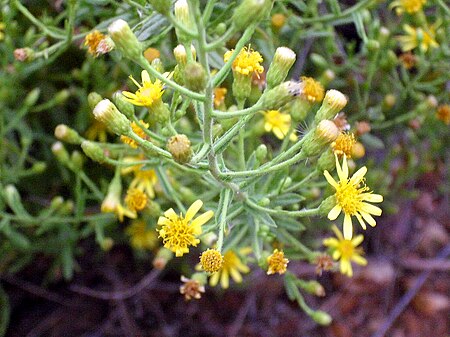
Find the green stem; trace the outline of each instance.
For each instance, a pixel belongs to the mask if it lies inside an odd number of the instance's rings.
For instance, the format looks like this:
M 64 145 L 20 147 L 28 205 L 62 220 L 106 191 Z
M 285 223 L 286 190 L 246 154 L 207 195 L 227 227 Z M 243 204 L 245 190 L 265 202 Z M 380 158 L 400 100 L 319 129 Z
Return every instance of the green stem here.
M 227 219 L 228 208 L 230 201 L 233 192 L 229 189 L 226 189 L 223 193 L 223 197 L 219 202 L 220 207 L 219 222 L 219 234 L 217 244 L 217 249 L 218 249 L 220 253 L 222 250 L 224 237 L 226 221 Z
M 245 202 L 247 205 L 256 210 L 262 211 L 272 215 L 280 216 L 299 217 L 304 217 L 318 215 L 319 213 L 319 208 L 308 209 L 298 210 L 300 211 L 295 211 L 277 210 L 264 207 L 259 205 L 255 203 L 249 199 L 246 199 Z
M 155 168 L 159 180 L 168 198 L 173 200 L 174 201 L 181 212 L 186 213 L 186 210 L 182 202 L 181 202 L 169 181 L 169 180 L 167 175 L 162 166 L 159 166 Z
M 172 158 L 172 156 L 169 152 L 158 147 L 152 143 L 141 138 L 136 134 L 132 131 L 127 136 L 129 137 L 135 141 L 142 147 L 148 150 L 153 151 L 166 158 Z

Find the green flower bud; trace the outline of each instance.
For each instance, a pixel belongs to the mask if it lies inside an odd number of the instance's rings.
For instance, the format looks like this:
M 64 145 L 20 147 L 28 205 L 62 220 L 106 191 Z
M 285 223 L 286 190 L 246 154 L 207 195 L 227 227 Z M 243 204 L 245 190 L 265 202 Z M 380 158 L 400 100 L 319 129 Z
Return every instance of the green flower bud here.
M 318 123 L 323 120 L 328 120 L 333 118 L 345 107 L 347 103 L 347 99 L 344 94 L 336 90 L 332 89 L 327 91 L 324 99 L 320 108 L 317 112 L 315 118 L 315 122 Z
M 291 67 L 292 67 L 295 62 L 296 58 L 296 54 L 290 49 L 286 47 L 279 47 L 276 51 L 274 57 L 267 73 L 267 78 L 266 76 L 267 84 L 267 88 L 272 88 L 278 85 L 285 80 Z
M 266 91 L 262 96 L 259 102 L 263 110 L 276 110 L 282 107 L 293 100 L 301 94 L 303 87 L 300 82 L 291 81 L 287 81 L 282 83 L 274 88 Z
M 111 101 L 107 99 L 102 99 L 95 107 L 93 111 L 94 117 L 99 121 L 105 124 L 110 130 L 118 135 L 127 135 L 131 132 L 131 128 L 129 120 L 121 113 Z
M 158 72 L 162 74 L 164 73 L 164 66 L 160 58 L 155 58 L 151 63 L 152 67 Z
M 383 26 L 379 28 L 379 36 L 378 40 L 381 45 L 383 45 L 387 43 L 389 41 L 390 33 L 389 29 Z
M 47 167 L 47 164 L 44 162 L 34 162 L 30 170 L 32 172 L 36 174 L 39 174 L 45 171 Z
M 84 159 L 82 155 L 79 151 L 73 151 L 71 155 L 71 161 L 73 165 L 77 170 L 81 170 L 82 168 Z
M 120 112 L 122 112 L 128 119 L 132 119 L 135 113 L 135 109 L 133 104 L 125 100 L 123 95 L 121 91 L 117 91 L 113 94 L 112 98 L 115 105 L 116 105 Z
M 172 251 L 166 248 L 162 247 L 158 251 L 152 263 L 154 268 L 158 270 L 163 270 L 167 264 L 173 257 L 173 255 L 174 255 Z
M 148 121 L 150 124 L 154 124 L 154 122 L 157 122 L 161 124 L 161 125 L 165 125 L 169 119 L 170 115 L 170 112 L 167 105 L 161 100 L 159 100 L 154 102 L 154 104 L 150 107 L 148 107 L 149 110 Z
M 88 103 L 91 110 L 92 111 L 99 102 L 103 99 L 102 96 L 95 92 L 91 92 L 88 96 Z
M 171 1 L 169 0 L 149 0 L 150 3 L 154 10 L 162 14 L 167 16 L 169 14 L 171 6 Z
M 235 27 L 239 30 L 243 30 L 253 23 L 258 22 L 266 18 L 269 14 L 272 8 L 273 4 L 273 0 L 243 0 L 239 6 L 235 10 L 232 17 L 232 21 Z
M 14 56 L 17 61 L 24 62 L 29 62 L 34 60 L 35 54 L 34 50 L 30 48 L 19 48 L 14 50 Z
M 149 199 L 147 202 L 146 211 L 146 213 L 150 216 L 155 218 L 161 215 L 161 208 L 159 204 L 153 200 Z
M 64 146 L 61 142 L 55 142 L 52 146 L 51 150 L 52 150 L 53 153 L 58 160 L 60 162 L 66 165 L 69 164 L 70 164 L 70 158 L 68 153 Z
M 315 311 L 310 315 L 313 320 L 317 323 L 321 325 L 325 326 L 329 325 L 332 321 L 332 319 L 330 315 L 324 311 L 318 310 L 319 311 Z
M 330 69 L 326 69 L 320 76 L 318 80 L 323 86 L 326 86 L 332 81 L 336 78 L 336 76 L 335 72 Z
M 245 100 L 251 95 L 252 87 L 252 77 L 250 76 L 243 75 L 239 73 L 234 73 L 234 80 L 232 86 L 233 94 L 238 102 L 244 100 Z
M 90 158 L 94 161 L 101 163 L 105 161 L 106 157 L 104 152 L 102 148 L 95 143 L 90 141 L 84 141 L 81 143 L 81 147 L 84 153 Z
M 265 207 L 263 206 L 268 206 L 270 203 L 270 199 L 266 197 L 264 198 L 263 198 L 258 201 L 258 205 L 262 206 Z
M 70 91 L 66 89 L 64 89 L 56 93 L 56 94 L 53 99 L 54 103 L 57 104 L 61 104 L 65 102 L 70 96 Z
M 34 105 L 35 105 L 39 98 L 40 94 L 40 90 L 39 88 L 35 88 L 29 92 L 25 98 L 24 103 L 25 106 L 27 107 L 31 107 Z
M 305 137 L 304 144 L 302 150 L 303 153 L 309 157 L 315 156 L 321 153 L 324 149 L 329 144 L 337 138 L 340 133 L 340 131 L 337 127 L 332 121 L 326 120 L 322 120 L 317 126 L 314 130 L 310 130 Z
M 315 53 L 311 53 L 310 58 L 313 64 L 318 67 L 322 68 L 326 68 L 329 66 L 329 62 L 321 55 Z
M 142 46 L 130 28 L 127 22 L 121 19 L 118 19 L 111 24 L 108 29 L 110 36 L 114 42 L 117 49 L 126 57 L 132 60 L 136 60 L 140 58 L 142 54 Z
M 366 46 L 367 46 L 367 50 L 371 53 L 375 52 L 375 51 L 379 50 L 380 46 L 380 43 L 376 40 L 371 40 L 373 39 L 369 40 L 368 39 Z
M 226 31 L 227 27 L 225 23 L 222 22 L 218 24 L 215 29 L 215 33 L 218 35 L 223 35 Z
M 176 0 L 174 7 L 174 11 L 175 17 L 179 23 L 188 29 L 194 29 L 194 22 L 191 16 L 188 4 L 186 0 Z M 176 34 L 179 40 L 183 42 L 189 42 L 191 39 L 191 37 L 180 30 L 176 28 Z
M 179 163 L 187 163 L 192 156 L 192 152 L 191 143 L 187 136 L 183 134 L 180 134 L 170 137 L 167 144 L 167 149 L 172 155 L 175 161 Z
M 316 296 L 322 297 L 325 296 L 325 291 L 322 285 L 318 282 L 314 280 L 308 281 L 298 280 L 297 284 L 304 290 L 307 292 Z
M 331 171 L 335 169 L 335 157 L 331 147 L 330 148 L 323 152 L 319 158 L 318 161 L 317 166 L 318 164 L 318 170 L 323 171 L 328 170 L 326 171 Z
M 206 79 L 206 73 L 202 65 L 196 62 L 189 62 L 186 66 L 184 72 L 184 78 L 185 86 L 189 89 L 196 92 L 201 92 L 206 86 L 207 77 Z
M 328 214 L 336 204 L 336 199 L 334 195 L 330 196 L 324 200 L 322 202 L 319 207 L 319 214 L 323 216 L 327 216 Z
M 264 144 L 260 144 L 257 148 L 255 153 L 257 161 L 260 163 L 264 162 L 265 158 L 266 159 L 268 151 L 267 146 Z
M 66 142 L 66 143 L 80 145 L 83 140 L 83 138 L 77 132 L 66 125 L 64 124 L 59 124 L 55 129 L 54 134 L 57 139 Z

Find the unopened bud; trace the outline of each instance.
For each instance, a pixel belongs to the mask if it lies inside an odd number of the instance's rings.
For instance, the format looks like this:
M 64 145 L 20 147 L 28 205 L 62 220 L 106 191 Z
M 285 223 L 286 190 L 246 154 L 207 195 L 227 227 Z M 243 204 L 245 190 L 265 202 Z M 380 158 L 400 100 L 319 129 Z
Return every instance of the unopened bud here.
M 40 94 L 40 90 L 39 88 L 35 88 L 28 93 L 25 98 L 24 103 L 25 106 L 30 107 L 34 105 L 38 101 Z
M 44 162 L 41 161 L 33 163 L 32 167 L 31 167 L 30 171 L 36 174 L 37 174 L 41 173 L 45 171 L 47 167 L 47 164 Z
M 315 311 L 310 315 L 313 320 L 320 325 L 326 326 L 330 324 L 332 321 L 332 319 L 330 315 L 324 311 L 318 310 L 319 311 Z
M 75 144 L 80 145 L 83 140 L 83 138 L 77 132 L 66 125 L 64 124 L 59 124 L 55 129 L 54 134 L 57 139 L 65 142 L 71 144 Z
M 88 103 L 91 110 L 92 111 L 99 102 L 103 99 L 102 96 L 95 92 L 91 92 L 88 96 Z
M 186 163 L 191 159 L 192 153 L 191 143 L 187 136 L 183 134 L 180 134 L 173 136 L 168 140 L 167 147 L 168 151 L 173 155 L 174 160 L 180 163 Z
M 235 27 L 239 30 L 244 30 L 253 23 L 258 22 L 266 18 L 270 12 L 273 5 L 273 1 L 269 0 L 243 0 L 240 4 L 235 10 L 232 17 L 232 21 Z
M 64 146 L 61 142 L 55 142 L 52 146 L 51 148 L 52 152 L 58 160 L 59 161 L 64 164 L 66 164 L 70 162 L 70 158 L 68 153 Z
M 206 79 L 206 73 L 202 65 L 197 62 L 189 62 L 186 66 L 184 72 L 185 76 L 184 77 L 184 82 L 186 87 L 191 90 L 197 92 L 202 91 L 206 86 L 207 77 Z
M 318 166 L 318 170 L 323 171 L 328 170 L 326 171 L 331 171 L 335 169 L 335 158 L 334 153 L 330 147 L 329 149 L 328 149 L 322 153 L 318 160 L 317 164 Z
M 330 196 L 324 200 L 322 202 L 319 207 L 319 213 L 320 215 L 327 216 L 328 214 L 333 208 L 336 204 L 336 198 L 333 194 L 332 196 Z
M 173 255 L 174 255 L 172 251 L 166 248 L 162 247 L 158 251 L 152 263 L 154 268 L 158 270 L 163 270 L 167 264 L 173 257 Z
M 286 17 L 284 14 L 280 13 L 277 13 L 272 16 L 271 21 L 272 26 L 276 32 L 277 31 L 279 30 L 285 25 L 286 21 Z
M 82 168 L 84 159 L 82 155 L 79 151 L 73 151 L 71 155 L 71 161 L 73 165 L 73 167 L 79 170 L 83 169 Z
M 107 99 L 103 99 L 94 107 L 93 113 L 96 119 L 101 122 L 105 124 L 110 130 L 118 135 L 127 135 L 131 132 L 131 128 L 129 120 L 121 113 L 111 101 Z
M 305 137 L 304 144 L 302 150 L 308 157 L 316 156 L 322 152 L 326 146 L 335 140 L 338 136 L 340 132 L 337 126 L 332 121 L 326 120 L 322 120 L 317 126 L 314 130 L 309 131 Z
M 134 116 L 135 112 L 135 109 L 133 104 L 128 101 L 125 100 L 123 95 L 121 91 L 117 91 L 113 94 L 112 98 L 115 104 L 121 113 L 123 113 L 126 117 L 130 119 Z
M 103 150 L 100 146 L 93 142 L 89 141 L 84 141 L 81 143 L 81 147 L 84 153 L 90 158 L 94 161 L 101 163 L 103 163 L 104 162 L 106 158 L 105 154 Z
M 186 66 L 187 62 L 187 56 L 185 47 L 181 44 L 180 44 L 176 47 L 175 47 L 173 51 L 177 64 L 182 67 Z M 194 46 L 192 45 L 191 44 L 191 49 L 192 59 L 195 60 L 196 58 L 196 50 Z
M 107 36 L 99 42 L 96 48 L 96 52 L 97 56 L 106 54 L 112 51 L 115 47 L 115 45 L 111 37 Z
M 111 24 L 108 28 L 108 31 L 118 50 L 126 57 L 132 60 L 138 60 L 142 53 L 142 48 L 141 44 L 136 37 L 130 28 L 127 22 L 121 19 L 118 19 Z
M 323 68 L 325 68 L 329 66 L 329 63 L 322 55 L 314 53 L 311 53 L 310 58 L 313 64 L 318 67 Z
M 310 280 L 312 281 L 304 281 L 298 282 L 299 286 L 304 290 L 309 293 L 319 297 L 321 297 L 325 296 L 325 291 L 322 285 L 318 282 L 314 280 Z
M 274 88 L 267 91 L 263 94 L 259 101 L 261 105 L 263 110 L 276 110 L 282 107 L 300 95 L 303 89 L 303 85 L 299 82 L 293 81 L 288 81 L 282 83 Z
M 267 73 L 267 77 L 266 78 L 267 82 L 267 86 L 269 89 L 274 87 L 278 85 L 286 79 L 288 73 L 292 66 L 295 62 L 296 58 L 296 54 L 290 49 L 286 47 L 279 47 L 276 51 L 274 57 Z
M 260 144 L 256 150 L 255 154 L 256 158 L 257 159 L 259 163 L 261 163 L 266 159 L 268 151 L 267 146 L 264 144 Z
M 192 29 L 194 26 L 194 22 L 191 16 L 188 4 L 186 0 L 177 0 L 175 3 L 174 7 L 174 11 L 175 17 L 180 23 L 182 25 L 188 29 Z M 179 40 L 183 42 L 187 42 L 190 40 L 190 36 L 186 35 L 183 31 L 176 28 L 176 33 Z
M 365 153 L 365 149 L 364 145 L 360 142 L 356 142 L 353 146 L 352 149 L 352 158 L 357 159 L 364 157 Z
M 327 91 L 323 100 L 322 105 L 316 114 L 315 118 L 315 122 L 318 123 L 323 120 L 328 120 L 333 118 L 345 107 L 347 103 L 347 99 L 344 94 L 337 90 L 332 89 Z
M 24 62 L 32 61 L 34 58 L 34 50 L 33 50 L 30 48 L 19 48 L 14 50 L 14 56 L 17 61 Z
M 379 50 L 380 46 L 380 43 L 376 40 L 368 40 L 366 46 L 367 46 L 367 50 L 371 53 L 375 52 L 375 51 Z

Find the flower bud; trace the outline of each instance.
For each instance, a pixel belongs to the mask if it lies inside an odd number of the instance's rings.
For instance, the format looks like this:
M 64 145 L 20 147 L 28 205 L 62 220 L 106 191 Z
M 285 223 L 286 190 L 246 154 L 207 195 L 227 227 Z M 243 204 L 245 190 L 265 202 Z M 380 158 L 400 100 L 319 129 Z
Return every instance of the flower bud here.
M 319 207 L 319 214 L 325 216 L 329 215 L 328 214 L 333 208 L 336 204 L 336 199 L 335 195 L 332 195 L 323 200 Z
M 315 156 L 321 153 L 327 145 L 335 140 L 339 136 L 340 132 L 337 126 L 332 121 L 326 120 L 322 120 L 317 126 L 314 130 L 309 131 L 305 137 L 304 144 L 302 150 L 305 154 L 309 157 Z
M 261 97 L 259 102 L 263 110 L 276 110 L 282 107 L 300 95 L 303 89 L 303 85 L 299 82 L 293 81 L 288 81 L 282 83 L 274 88 L 266 91 Z
M 327 91 L 324 99 L 320 108 L 317 112 L 315 118 L 315 122 L 318 123 L 323 120 L 328 120 L 334 118 L 338 112 L 339 112 L 345 107 L 347 103 L 347 99 L 344 94 L 336 90 L 332 89 Z
M 318 170 L 323 171 L 328 170 L 326 171 L 331 171 L 335 169 L 335 157 L 333 152 L 331 148 L 328 149 L 322 153 L 317 162 Z
M 45 171 L 47 167 L 47 164 L 44 162 L 38 161 L 40 162 L 37 162 L 33 163 L 32 167 L 30 168 L 30 172 L 34 173 L 35 174 L 39 174 Z
M 203 91 L 206 86 L 207 77 L 206 79 L 206 73 L 202 65 L 197 62 L 189 62 L 186 66 L 184 72 L 184 80 L 185 86 L 189 89 L 193 91 L 198 92 Z
M 150 3 L 154 10 L 162 14 L 167 16 L 169 14 L 171 6 L 171 1 L 169 0 L 149 0 Z
M 51 148 L 52 152 L 58 160 L 60 162 L 66 165 L 69 163 L 70 163 L 70 158 L 68 153 L 64 146 L 61 142 L 55 142 L 52 146 Z
M 154 69 L 161 74 L 165 73 L 164 72 L 164 66 L 161 60 L 162 59 L 157 58 L 153 60 L 152 60 L 151 64 Z
M 380 43 L 376 40 L 371 40 L 373 39 L 369 40 L 368 39 L 366 46 L 367 46 L 367 50 L 371 53 L 373 53 L 378 50 L 380 49 Z
M 70 158 L 74 168 L 78 170 L 82 170 L 83 163 L 84 159 L 81 153 L 80 152 L 75 150 L 76 151 L 73 151 Z
M 279 47 L 276 51 L 274 57 L 267 73 L 267 77 L 266 78 L 267 82 L 267 86 L 269 89 L 274 87 L 278 85 L 285 80 L 291 67 L 292 67 L 295 62 L 296 58 L 296 54 L 290 49 L 286 47 Z
M 318 80 L 323 86 L 326 86 L 337 77 L 334 71 L 330 69 L 326 69 L 320 76 Z
M 178 45 L 178 46 L 174 48 L 173 52 L 177 63 L 180 67 L 182 67 L 186 66 L 187 62 L 187 56 L 185 47 L 181 44 Z M 192 45 L 191 44 L 191 49 L 192 59 L 195 60 L 196 58 L 196 50 L 194 46 Z
M 264 144 L 260 144 L 257 148 L 255 152 L 256 159 L 257 159 L 259 163 L 261 163 L 266 159 L 268 151 L 267 146 Z
M 119 111 L 123 113 L 126 117 L 130 119 L 134 116 L 135 112 L 135 109 L 133 104 L 126 100 L 125 100 L 123 95 L 121 91 L 117 91 L 113 94 L 112 98 Z
M 387 94 L 383 99 L 382 106 L 382 110 L 385 112 L 391 110 L 395 105 L 397 100 L 395 95 L 391 94 Z
M 222 267 L 224 260 L 224 259 L 221 253 L 216 249 L 208 249 L 202 253 L 200 257 L 200 263 L 203 269 L 204 270 L 209 273 L 214 273 L 220 270 Z
M 36 89 L 31 90 L 26 96 L 24 100 L 24 105 L 28 107 L 30 107 L 34 105 L 38 101 L 40 94 L 40 89 L 38 88 L 34 88 Z
M 99 42 L 96 48 L 96 55 L 98 56 L 106 54 L 112 51 L 115 47 L 115 45 L 111 37 L 107 36 Z
M 191 16 L 188 4 L 186 0 L 177 0 L 175 3 L 174 7 L 174 11 L 175 17 L 180 23 L 182 25 L 188 29 L 193 29 L 194 25 L 194 22 Z M 189 42 L 191 38 L 182 31 L 176 28 L 176 34 L 180 41 L 185 42 Z
M 309 316 L 314 320 L 314 321 L 320 325 L 326 326 L 330 324 L 332 321 L 332 320 L 331 316 L 327 313 L 323 311 L 319 310 L 315 311 Z
M 357 142 L 353 145 L 351 153 L 352 151 L 352 153 L 351 157 L 357 159 L 364 157 L 365 153 L 365 149 L 364 145 L 360 142 Z
M 54 134 L 57 139 L 66 142 L 70 144 L 75 144 L 80 145 L 83 140 L 83 139 L 77 132 L 66 125 L 64 124 L 59 124 L 55 129 Z
M 285 25 L 286 21 L 286 17 L 284 14 L 280 13 L 275 13 L 277 14 L 272 15 L 271 19 L 271 23 L 274 30 L 277 31 L 278 31 Z
M 105 161 L 106 157 L 104 152 L 102 148 L 95 143 L 90 141 L 84 141 L 81 143 L 81 147 L 83 151 L 86 155 L 87 156 L 94 161 L 101 163 Z
M 34 58 L 34 50 L 33 50 L 30 48 L 19 48 L 14 50 L 14 56 L 17 61 L 24 62 L 32 61 Z
M 378 39 L 380 44 L 384 45 L 389 39 L 390 33 L 389 29 L 383 26 L 379 28 L 379 37 Z
M 169 138 L 167 145 L 168 150 L 172 155 L 175 161 L 179 163 L 187 163 L 190 159 L 192 155 L 191 143 L 187 136 L 183 134 L 179 134 Z
M 95 92 L 91 92 L 88 96 L 88 103 L 91 110 L 93 110 L 98 103 L 103 99 L 102 96 Z
M 243 0 L 240 4 L 235 10 L 232 17 L 232 21 L 235 27 L 239 30 L 244 30 L 253 23 L 258 22 L 266 18 L 273 6 L 273 1 L 269 0 Z
M 118 135 L 127 135 L 131 132 L 131 128 L 129 120 L 121 113 L 111 101 L 107 99 L 103 99 L 94 107 L 93 113 L 96 119 L 101 122 L 105 124 L 110 130 Z
M 121 19 L 118 19 L 111 24 L 108 28 L 108 31 L 118 50 L 126 57 L 132 60 L 136 60 L 140 58 L 142 53 L 142 48 L 141 44 L 136 37 L 130 28 L 127 22 Z
M 167 264 L 173 257 L 173 255 L 174 255 L 172 251 L 166 248 L 162 247 L 158 251 L 152 263 L 154 268 L 158 270 L 163 270 Z
M 285 108 L 286 112 L 288 112 L 291 116 L 294 121 L 298 123 L 304 120 L 311 109 L 313 104 L 308 101 L 301 98 L 297 98 L 287 104 Z
M 321 297 L 325 296 L 325 291 L 322 285 L 318 282 L 314 280 L 310 280 L 312 281 L 304 281 L 298 282 L 298 284 L 301 288 L 307 292 L 316 296 Z
M 329 65 L 329 63 L 322 55 L 314 53 L 311 53 L 310 58 L 313 64 L 318 67 L 323 68 L 327 68 Z

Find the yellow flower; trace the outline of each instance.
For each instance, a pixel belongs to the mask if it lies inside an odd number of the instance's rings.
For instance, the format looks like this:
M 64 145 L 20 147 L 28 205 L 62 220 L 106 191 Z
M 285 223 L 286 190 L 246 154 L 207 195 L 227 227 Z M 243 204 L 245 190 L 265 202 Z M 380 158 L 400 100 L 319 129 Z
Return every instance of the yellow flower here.
M 332 229 L 335 234 L 337 238 L 328 238 L 323 241 L 323 243 L 325 246 L 330 248 L 333 259 L 337 261 L 340 260 L 340 270 L 342 274 L 352 277 L 353 273 L 351 263 L 352 261 L 358 264 L 363 266 L 367 265 L 367 260 L 361 256 L 363 252 L 362 248 L 357 248 L 362 242 L 364 238 L 363 235 L 360 234 L 350 240 L 345 239 L 342 234 L 337 227 L 333 225 Z
M 286 17 L 284 14 L 280 13 L 276 13 L 271 17 L 271 21 L 272 25 L 275 29 L 281 29 L 284 25 L 286 21 Z
M 5 28 L 5 24 L 2 22 L 0 22 L 0 41 L 4 40 L 4 38 L 5 34 L 3 32 Z
M 324 89 L 321 83 L 317 81 L 310 77 L 302 76 L 300 79 L 304 86 L 301 95 L 303 97 L 311 103 L 320 102 L 323 100 L 324 96 Z
M 137 123 L 133 122 L 132 121 L 131 126 L 131 127 L 134 133 L 143 139 L 147 139 L 146 132 L 145 134 L 144 130 L 139 127 Z M 139 146 L 138 145 L 136 141 L 126 136 L 122 135 L 121 136 L 120 138 L 122 142 L 127 144 L 131 147 L 135 149 Z M 142 120 L 140 120 L 140 122 L 147 130 L 149 126 L 150 125 Z
M 200 263 L 203 269 L 204 270 L 209 273 L 214 273 L 220 270 L 222 266 L 223 262 L 223 257 L 220 252 L 216 249 L 208 249 L 202 253 L 200 257 Z
M 288 133 L 290 129 L 291 125 L 291 116 L 288 114 L 284 114 L 277 110 L 269 110 L 264 113 L 265 124 L 264 125 L 266 132 L 272 131 L 278 139 L 284 139 Z M 296 141 L 298 137 L 293 131 L 288 138 L 292 141 Z
M 351 158 L 353 148 L 356 142 L 356 141 L 355 137 L 353 133 L 351 133 L 341 132 L 338 137 L 331 145 L 335 154 L 340 155 L 338 156 L 346 155 L 347 158 Z
M 106 36 L 97 30 L 94 30 L 94 31 L 86 35 L 84 45 L 88 47 L 88 52 L 95 57 L 98 56 L 97 49 L 97 48 L 99 44 Z
M 260 64 L 264 61 L 260 53 L 248 47 L 244 47 L 239 53 L 235 60 L 233 61 L 232 68 L 233 71 L 241 74 L 247 76 L 252 76 L 254 72 L 261 73 L 264 71 L 264 67 Z M 233 49 L 225 53 L 224 58 L 224 62 L 228 62 L 228 61 L 233 53 Z
M 330 185 L 334 187 L 336 191 L 335 196 L 336 204 L 327 216 L 331 220 L 335 220 L 343 210 L 345 215 L 344 218 L 343 230 L 345 239 L 351 240 L 353 233 L 352 216 L 356 217 L 363 229 L 366 229 L 365 221 L 372 227 L 376 225 L 376 222 L 372 215 L 380 216 L 383 210 L 365 201 L 378 203 L 383 201 L 383 196 L 370 192 L 366 192 L 370 189 L 365 186 L 363 182 L 367 169 L 365 166 L 361 168 L 349 179 L 349 171 L 346 157 L 344 154 L 342 168 L 336 155 L 336 168 L 339 178 L 338 183 L 325 169 L 324 174 Z
M 142 70 L 141 75 L 142 85 L 140 84 L 130 75 L 130 79 L 134 82 L 138 89 L 135 93 L 133 93 L 126 91 L 122 92 L 126 100 L 137 106 L 143 106 L 148 108 L 161 101 L 162 94 L 164 93 L 163 86 L 162 82 L 158 79 L 153 82 L 150 80 L 150 76 L 146 70 Z
M 412 14 L 420 11 L 425 3 L 426 3 L 426 0 L 394 0 L 389 6 L 390 9 L 395 8 L 396 13 L 397 15 L 401 15 L 402 13 L 407 12 L 408 14 Z
M 221 270 L 217 272 L 212 275 L 209 282 L 210 286 L 216 286 L 220 280 L 221 287 L 226 290 L 229 286 L 229 276 L 231 275 L 232 279 L 237 283 L 242 283 L 242 277 L 241 273 L 247 273 L 250 271 L 249 267 L 242 262 L 238 254 L 233 251 L 229 250 L 224 254 L 223 259 L 223 264 Z M 248 247 L 240 250 L 240 255 L 248 255 L 251 251 Z
M 438 48 L 439 46 L 435 39 L 435 33 L 436 27 L 430 26 L 426 31 L 421 28 L 415 28 L 409 25 L 405 24 L 403 27 L 407 35 L 397 37 L 401 45 L 402 51 L 409 51 L 414 49 L 418 47 L 424 52 L 431 48 Z
M 127 192 L 127 194 L 125 198 L 125 202 L 128 208 L 133 211 L 139 211 L 144 209 L 147 204 L 148 199 L 146 194 L 142 191 L 136 188 L 129 188 Z
M 160 58 L 160 53 L 158 49 L 153 48 L 149 47 L 151 48 L 147 48 L 144 52 L 144 57 L 150 62 L 158 58 Z
M 115 213 L 116 217 L 118 218 L 120 222 L 123 222 L 125 216 L 130 218 L 135 219 L 137 216 L 136 212 L 122 206 L 119 199 L 117 195 L 113 194 L 108 194 L 102 203 L 101 208 L 101 212 L 106 213 Z
M 131 246 L 136 249 L 140 249 L 142 250 L 146 249 L 150 250 L 156 247 L 158 242 L 158 239 L 155 231 L 147 228 L 146 223 L 142 220 L 134 220 L 125 230 L 126 234 L 130 236 Z
M 224 103 L 227 92 L 227 89 L 225 88 L 220 88 L 220 87 L 214 89 L 214 106 L 217 108 L 223 104 Z
M 277 249 L 275 249 L 271 255 L 267 258 L 268 268 L 267 274 L 270 275 L 276 273 L 280 274 L 284 274 L 286 272 L 289 261 L 288 259 L 284 257 L 284 252 Z
M 159 217 L 158 224 L 162 227 L 159 230 L 159 235 L 163 240 L 164 247 L 174 252 L 178 258 L 189 252 L 189 246 L 193 246 L 196 247 L 200 241 L 200 240 L 195 237 L 202 233 L 201 226 L 210 220 L 214 214 L 211 210 L 206 212 L 194 219 L 193 219 L 203 205 L 202 200 L 197 200 L 188 209 L 184 218 L 182 214 L 177 215 L 172 208 L 166 211 L 163 216 Z
M 450 105 L 446 104 L 438 107 L 436 115 L 436 117 L 447 125 L 450 125 Z
M 156 171 L 153 169 L 143 170 L 143 164 L 138 164 L 129 166 L 121 170 L 121 174 L 127 174 L 133 172 L 134 177 L 129 186 L 129 188 L 135 188 L 146 193 L 148 197 L 153 199 L 155 196 L 154 186 L 155 186 L 157 182 L 157 178 Z M 145 156 L 142 155 L 134 157 L 125 157 L 123 161 L 126 163 L 131 163 L 139 161 L 145 160 Z

